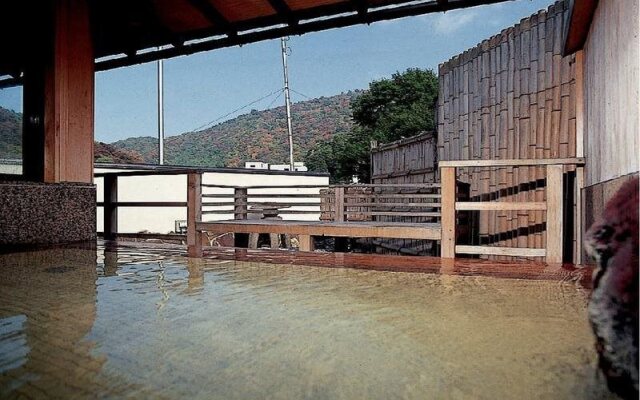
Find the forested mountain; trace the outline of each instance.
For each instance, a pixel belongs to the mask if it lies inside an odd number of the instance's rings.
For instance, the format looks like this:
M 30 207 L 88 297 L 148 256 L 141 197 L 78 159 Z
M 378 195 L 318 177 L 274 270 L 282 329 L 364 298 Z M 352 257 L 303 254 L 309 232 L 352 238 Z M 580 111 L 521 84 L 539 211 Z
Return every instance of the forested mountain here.
M 0 159 L 22 159 L 22 114 L 0 107 Z M 141 156 L 137 153 L 115 148 L 111 145 L 95 141 L 94 158 L 97 162 L 122 163 L 143 163 L 144 161 Z
M 0 159 L 21 159 L 21 145 L 22 141 L 21 137 L 22 125 L 22 115 L 7 109 L 0 107 Z
M 185 133 L 165 139 L 165 163 L 175 165 L 221 167 L 242 167 L 245 161 L 255 160 L 271 163 L 288 163 L 288 142 L 285 106 L 261 111 L 255 110 L 201 131 Z M 350 104 L 361 92 L 349 92 L 334 96 L 318 98 L 292 104 L 294 143 L 294 155 L 297 160 L 302 160 L 304 155 L 317 143 L 331 139 L 335 134 L 349 132 L 352 126 L 351 111 Z M 95 142 L 95 161 L 100 162 L 129 163 L 157 163 L 157 137 L 134 137 L 108 144 Z M 22 115 L 0 107 L 0 159 L 21 159 L 21 127 Z
M 165 160 L 166 164 L 197 166 L 226 167 L 236 167 L 243 166 L 245 161 L 255 160 L 271 163 L 288 163 L 288 142 L 285 106 L 261 111 L 255 110 L 201 131 L 185 133 L 165 139 Z M 292 117 L 294 137 L 294 157 L 299 161 L 317 143 L 332 138 L 335 134 L 349 132 L 352 126 L 350 103 L 362 92 L 349 92 L 334 96 L 318 98 L 292 104 Z M 112 143 L 117 148 L 139 153 L 146 162 L 152 163 L 157 162 L 157 139 L 152 137 L 135 137 Z

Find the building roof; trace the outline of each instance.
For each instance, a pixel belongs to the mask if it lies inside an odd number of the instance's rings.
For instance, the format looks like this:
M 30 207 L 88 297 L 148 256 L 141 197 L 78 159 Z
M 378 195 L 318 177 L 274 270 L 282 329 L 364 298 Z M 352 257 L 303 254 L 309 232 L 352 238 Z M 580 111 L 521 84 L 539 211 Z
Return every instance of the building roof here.
M 569 22 L 565 26 L 563 55 L 567 55 L 572 54 L 582 49 L 587 38 L 598 1 L 599 0 L 571 0 L 569 7 Z
M 500 2 L 504 0 L 221 0 L 87 0 L 89 4 L 97 71 L 104 70 L 220 48 L 244 44 L 291 35 L 428 13 Z M 0 26 L 0 76 L 11 75 L 11 79 L 0 79 L 0 87 L 18 84 L 27 59 L 34 50 L 30 47 L 29 36 L 34 34 L 46 19 L 47 9 L 41 0 L 11 0 L 3 3 L 3 22 Z

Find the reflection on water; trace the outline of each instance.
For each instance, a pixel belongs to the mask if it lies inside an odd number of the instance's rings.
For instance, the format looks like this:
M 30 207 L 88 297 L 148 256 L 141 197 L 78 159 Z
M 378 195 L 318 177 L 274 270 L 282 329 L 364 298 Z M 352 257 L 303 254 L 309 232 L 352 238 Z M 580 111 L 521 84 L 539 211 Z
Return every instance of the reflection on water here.
M 439 274 L 402 273 L 269 264 L 242 261 L 190 260 L 165 252 L 109 248 L 94 250 L 46 250 L 0 256 L 0 397 L 43 396 L 178 398 L 382 398 L 521 398 L 604 398 L 608 396 L 594 373 L 592 339 L 586 319 L 587 292 L 575 282 L 537 281 Z

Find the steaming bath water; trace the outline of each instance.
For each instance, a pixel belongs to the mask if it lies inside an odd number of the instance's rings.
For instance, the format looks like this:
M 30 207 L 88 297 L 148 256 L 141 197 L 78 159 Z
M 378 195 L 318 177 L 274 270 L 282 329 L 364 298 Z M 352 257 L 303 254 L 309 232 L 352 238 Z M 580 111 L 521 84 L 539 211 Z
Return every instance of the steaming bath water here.
M 65 249 L 0 255 L 0 397 L 109 397 L 235 399 L 265 398 L 390 399 L 490 399 L 505 398 L 592 399 L 609 397 L 595 373 L 593 341 L 586 317 L 587 290 L 575 282 L 491 278 L 476 276 L 374 271 L 217 260 L 193 261 L 164 250 L 120 249 L 106 252 L 101 248 L 97 251 Z

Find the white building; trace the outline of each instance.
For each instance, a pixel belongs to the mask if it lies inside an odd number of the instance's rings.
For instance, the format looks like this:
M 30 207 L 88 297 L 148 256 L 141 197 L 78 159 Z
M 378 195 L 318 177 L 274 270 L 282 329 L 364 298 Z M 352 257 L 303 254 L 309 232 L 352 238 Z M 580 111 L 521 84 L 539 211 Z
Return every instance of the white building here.
M 290 165 L 288 164 L 271 164 L 269 167 L 270 170 L 279 171 L 289 171 L 290 169 Z M 294 162 L 294 170 L 300 172 L 305 172 L 309 169 L 305 166 L 303 162 Z
M 122 177 L 118 177 L 118 201 L 125 202 L 187 202 L 187 174 L 175 175 L 153 175 L 153 171 L 167 168 L 154 165 L 139 166 L 135 165 L 115 165 L 97 164 L 95 172 L 116 172 L 148 170 L 151 175 Z M 203 171 L 202 184 L 220 185 L 231 187 L 270 186 L 329 185 L 329 174 L 308 173 L 251 169 L 213 168 L 198 168 Z M 146 231 L 163 234 L 176 231 L 176 224 L 187 220 L 186 207 L 118 207 L 118 232 L 123 233 L 134 233 Z M 308 194 L 313 194 L 317 197 L 301 198 L 295 201 L 308 202 L 321 202 L 317 195 L 321 188 L 299 188 L 285 189 L 280 188 L 272 190 L 261 189 L 261 192 Z M 233 207 L 223 206 L 221 207 L 209 207 L 204 210 L 229 210 L 228 214 L 218 214 L 206 215 L 206 220 L 219 220 L 234 219 Z M 217 201 L 233 201 L 233 188 L 207 188 L 202 191 L 211 194 L 229 194 L 229 199 L 213 199 Z M 321 215 L 320 214 L 282 215 L 283 219 L 306 220 L 318 220 Z M 95 182 L 97 186 L 97 201 L 102 202 L 104 197 L 103 186 L 103 178 L 96 177 Z M 97 207 L 97 232 L 103 232 L 103 208 Z M 265 196 L 264 201 L 278 202 L 287 200 Z M 318 207 L 295 207 L 295 209 L 305 210 L 318 209 Z
M 268 170 L 269 168 L 269 164 L 267 163 L 256 161 L 248 161 L 250 162 L 245 162 L 245 164 L 244 168 L 251 169 L 255 169 Z

